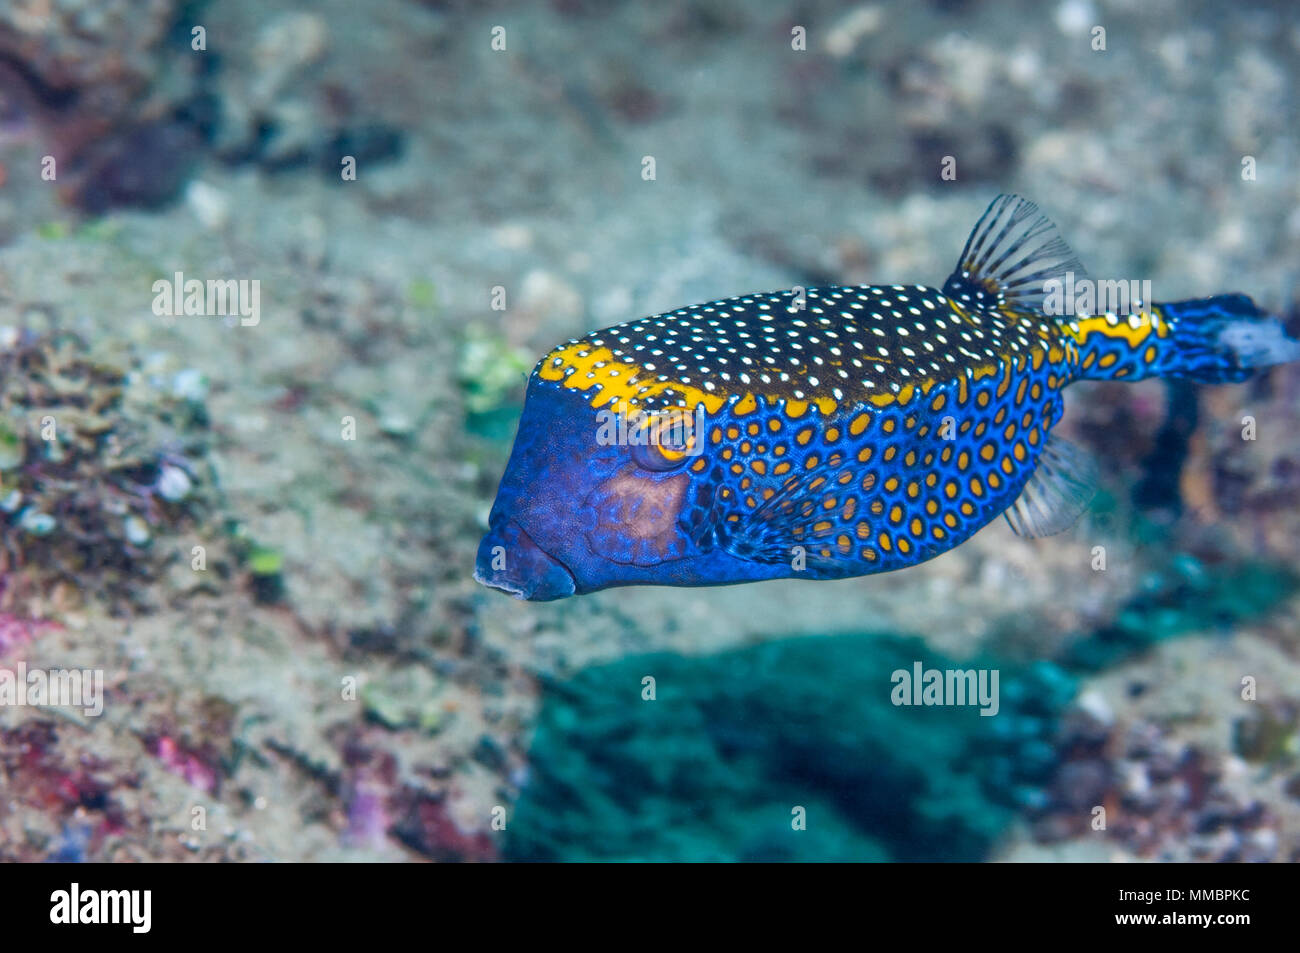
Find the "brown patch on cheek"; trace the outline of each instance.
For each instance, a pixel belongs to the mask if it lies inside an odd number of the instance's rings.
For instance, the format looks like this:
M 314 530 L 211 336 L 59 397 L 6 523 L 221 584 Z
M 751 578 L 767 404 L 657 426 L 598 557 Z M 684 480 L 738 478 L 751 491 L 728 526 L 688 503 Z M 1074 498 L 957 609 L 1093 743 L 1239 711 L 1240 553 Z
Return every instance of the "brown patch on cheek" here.
M 689 476 L 683 473 L 669 477 L 652 478 L 639 474 L 630 466 L 599 485 L 586 500 L 587 506 L 595 510 L 594 535 L 598 537 L 620 536 L 629 543 L 641 543 L 635 549 L 648 549 L 663 558 L 670 558 L 679 539 L 676 524 L 690 481 Z

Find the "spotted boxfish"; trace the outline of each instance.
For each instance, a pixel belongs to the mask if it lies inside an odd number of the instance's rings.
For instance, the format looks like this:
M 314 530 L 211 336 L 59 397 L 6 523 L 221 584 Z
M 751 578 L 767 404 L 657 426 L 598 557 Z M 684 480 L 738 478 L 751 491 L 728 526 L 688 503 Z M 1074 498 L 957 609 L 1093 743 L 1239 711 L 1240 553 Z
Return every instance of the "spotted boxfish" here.
M 1063 414 L 1063 388 L 1078 380 L 1135 380 L 1155 376 L 1214 383 L 1242 381 L 1255 369 L 1300 358 L 1300 344 L 1285 334 L 1281 321 L 1238 293 L 1161 304 L 1140 300 L 1109 310 L 1059 307 L 1062 284 L 1078 285 L 1085 272 L 1050 220 L 1025 198 L 1002 194 L 982 214 L 943 288 L 914 285 L 831 286 L 738 296 L 638 319 L 568 341 L 545 355 L 532 371 L 517 435 L 477 556 L 475 578 L 523 599 L 548 600 L 623 585 L 701 586 L 793 577 L 825 580 L 898 570 L 933 558 L 965 541 L 1000 514 L 1024 537 L 1048 536 L 1071 527 L 1090 502 L 1096 474 L 1089 455 L 1051 432 Z

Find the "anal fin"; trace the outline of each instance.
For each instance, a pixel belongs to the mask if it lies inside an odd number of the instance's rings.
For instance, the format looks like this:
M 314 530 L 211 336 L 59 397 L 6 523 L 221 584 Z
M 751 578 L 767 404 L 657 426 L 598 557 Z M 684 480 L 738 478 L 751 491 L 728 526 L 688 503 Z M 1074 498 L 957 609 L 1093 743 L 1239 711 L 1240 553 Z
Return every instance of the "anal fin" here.
M 1090 454 L 1064 439 L 1051 435 L 1045 444 L 1034 472 L 1017 499 L 1005 512 L 1004 516 L 1014 532 L 1026 538 L 1036 538 L 1058 534 L 1072 527 L 1087 508 L 1095 492 L 1098 481 L 1098 468 Z

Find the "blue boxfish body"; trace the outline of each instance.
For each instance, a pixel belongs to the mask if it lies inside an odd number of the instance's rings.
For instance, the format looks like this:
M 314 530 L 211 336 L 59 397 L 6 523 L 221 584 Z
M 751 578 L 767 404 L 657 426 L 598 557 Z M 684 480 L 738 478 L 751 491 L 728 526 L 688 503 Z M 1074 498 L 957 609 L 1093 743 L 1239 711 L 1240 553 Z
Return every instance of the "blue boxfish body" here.
M 1089 456 L 1051 433 L 1063 410 L 1062 390 L 1075 380 L 1180 377 L 1210 383 L 1244 380 L 1254 369 L 1300 358 L 1300 344 L 1285 336 L 1279 321 L 1239 293 L 1165 304 L 1133 300 L 1123 313 L 1061 310 L 1052 297 L 1080 282 L 1085 270 L 1035 204 L 1006 194 L 994 200 L 969 237 L 956 269 L 941 288 L 893 285 L 797 289 L 734 297 L 628 322 L 564 343 L 542 358 L 532 373 L 518 433 L 477 557 L 476 579 L 524 599 L 552 599 L 618 585 L 716 585 L 786 577 L 833 579 L 907 568 L 957 546 L 1002 513 L 1022 536 L 1048 536 L 1072 526 L 1091 498 L 1096 473 Z

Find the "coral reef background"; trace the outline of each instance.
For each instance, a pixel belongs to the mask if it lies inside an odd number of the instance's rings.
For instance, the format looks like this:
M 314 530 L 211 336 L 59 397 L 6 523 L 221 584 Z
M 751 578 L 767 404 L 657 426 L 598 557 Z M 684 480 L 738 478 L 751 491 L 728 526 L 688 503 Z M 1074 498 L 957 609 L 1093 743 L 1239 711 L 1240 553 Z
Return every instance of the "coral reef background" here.
M 103 669 L 104 712 L 0 705 L 0 860 L 991 859 L 1300 860 L 1300 367 L 1279 368 L 1237 387 L 1089 384 L 1070 389 L 1064 431 L 1105 462 L 1105 485 L 1089 516 L 1067 535 L 1027 542 L 998 522 L 952 553 L 903 573 L 831 583 L 781 582 L 713 590 L 622 589 L 547 605 L 522 604 L 473 584 L 469 572 L 536 354 L 590 328 L 726 295 L 817 283 L 942 282 L 980 210 L 1001 190 L 1040 202 L 1094 274 L 1152 280 L 1158 300 L 1240 290 L 1285 313 L 1300 289 L 1300 12 L 1292 4 L 1115 0 L 742 3 L 738 0 L 611 2 L 15 0 L 0 11 L 0 667 Z M 999 668 L 1004 702 L 998 714 L 892 706 L 890 673 L 913 663 Z M 175 276 L 260 281 L 261 320 L 153 313 L 153 283 Z M 807 809 L 807 830 L 792 830 L 792 807 Z

